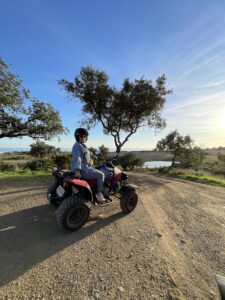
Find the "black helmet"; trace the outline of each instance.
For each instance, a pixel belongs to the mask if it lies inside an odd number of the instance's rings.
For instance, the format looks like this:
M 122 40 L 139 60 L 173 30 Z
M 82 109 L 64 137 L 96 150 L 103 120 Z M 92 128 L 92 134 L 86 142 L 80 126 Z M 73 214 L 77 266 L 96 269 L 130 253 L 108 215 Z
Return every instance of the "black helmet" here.
M 80 135 L 84 135 L 88 136 L 89 133 L 88 132 L 85 128 L 77 128 L 75 131 L 74 135 L 77 142 L 78 140 L 79 142 L 79 137 Z

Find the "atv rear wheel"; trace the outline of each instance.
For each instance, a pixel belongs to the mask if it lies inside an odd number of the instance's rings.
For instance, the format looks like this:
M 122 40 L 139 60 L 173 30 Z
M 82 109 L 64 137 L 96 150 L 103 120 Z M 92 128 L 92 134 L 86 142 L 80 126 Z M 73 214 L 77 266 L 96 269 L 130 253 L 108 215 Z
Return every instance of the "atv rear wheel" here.
M 56 183 L 52 183 L 54 184 L 50 185 L 48 189 L 47 188 L 46 196 L 49 203 L 55 206 L 58 206 L 59 205 L 58 198 L 56 193 L 57 185 Z
M 89 201 L 85 200 L 83 196 L 80 194 L 75 194 L 77 195 L 72 195 L 62 201 L 56 213 L 56 219 L 58 226 L 62 229 L 67 229 L 73 231 L 77 230 L 78 229 L 85 224 L 85 223 L 88 219 L 90 215 L 90 212 L 91 204 Z
M 138 196 L 136 192 L 135 191 L 131 191 L 128 193 L 122 194 L 120 200 L 120 206 L 123 211 L 124 212 L 128 214 L 128 213 L 132 212 L 135 208 L 137 204 L 138 200 Z

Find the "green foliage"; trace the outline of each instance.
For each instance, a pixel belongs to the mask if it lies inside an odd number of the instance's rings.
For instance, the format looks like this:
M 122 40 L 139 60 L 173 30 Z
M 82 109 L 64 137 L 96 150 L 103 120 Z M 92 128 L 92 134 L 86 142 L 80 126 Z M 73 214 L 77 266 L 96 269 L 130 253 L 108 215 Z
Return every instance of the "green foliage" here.
M 70 169 L 71 154 L 69 153 L 63 153 L 59 154 L 55 154 L 51 156 L 35 158 L 35 159 L 28 155 L 20 154 L 14 155 L 16 154 L 10 154 L 6 155 L 2 154 L 0 156 L 0 172 L 20 172 L 37 171 L 41 171 L 50 172 L 53 166 L 57 164 L 60 168 Z M 12 158 L 16 158 L 15 160 Z
M 16 164 L 14 163 L 10 163 L 2 161 L 0 161 L 0 170 L 1 172 L 10 171 L 16 171 L 18 168 Z
M 73 98 L 79 98 L 83 106 L 83 111 L 86 116 L 82 123 L 89 127 L 93 126 L 100 122 L 103 127 L 104 134 L 109 134 L 113 136 L 116 148 L 116 152 L 119 153 L 124 144 L 128 141 L 129 137 L 135 133 L 141 127 L 146 126 L 158 129 L 165 128 L 165 122 L 160 115 L 166 101 L 165 96 L 171 92 L 165 88 L 166 79 L 164 75 L 158 78 L 154 86 L 150 80 L 142 79 L 132 81 L 125 78 L 121 89 L 119 90 L 109 85 L 108 80 L 108 76 L 105 72 L 97 70 L 90 66 L 86 67 L 82 67 L 79 75 L 75 77 L 74 82 L 70 82 L 65 79 L 58 81 Z M 121 132 L 125 132 L 126 135 L 123 141 L 121 139 Z
M 14 184 L 14 182 L 19 182 L 17 181 L 27 184 L 28 181 L 36 182 L 49 185 L 52 181 L 52 176 L 49 172 L 43 171 L 38 171 L 24 170 L 21 170 L 17 171 L 5 171 L 4 173 L 0 172 L 0 179 L 3 180 L 7 180 L 7 185 L 10 181 L 10 183 Z
M 225 161 L 225 154 L 220 152 L 219 152 L 217 156 L 217 157 L 219 161 L 224 163 Z
M 188 155 L 188 150 L 189 152 L 192 148 L 192 144 L 193 142 L 189 135 L 183 136 L 185 137 L 181 136 L 176 130 L 167 135 L 166 137 L 158 142 L 156 146 L 156 150 L 159 151 L 165 151 L 169 152 L 173 154 L 171 167 L 172 166 L 173 168 L 175 165 L 175 160 L 177 160 L 180 156 L 180 158 L 189 156 Z
M 174 171 L 170 171 L 169 174 L 174 177 L 176 177 L 182 179 L 194 181 L 199 183 L 215 185 L 223 187 L 225 187 L 225 179 L 211 176 L 203 175 L 205 174 L 194 173 L 189 171 L 179 170 L 172 170 Z
M 207 171 L 212 174 L 222 176 L 220 175 L 225 176 L 225 167 L 224 163 L 218 162 L 219 161 L 215 162 L 205 162 L 203 165 L 203 170 Z
M 30 92 L 23 88 L 21 80 L 10 71 L 8 65 L 0 58 L 0 138 L 8 137 L 9 138 L 27 136 L 34 138 L 42 138 L 48 140 L 60 134 L 66 133 L 67 129 L 63 128 L 59 112 L 56 111 L 52 105 L 41 102 L 33 97 L 30 96 Z
M 118 157 L 117 162 L 120 166 L 121 165 L 124 170 L 131 169 L 129 170 L 133 170 L 135 166 L 136 167 L 140 166 L 140 168 L 143 164 L 143 160 L 138 157 L 133 153 L 131 152 L 129 152 L 123 155 Z
M 0 162 L 0 170 L 1 172 L 10 171 L 15 171 L 24 170 L 28 168 L 29 168 L 29 161 L 25 160 L 13 160 L 9 161 L 1 159 Z
M 0 155 L 0 158 L 4 160 L 5 161 L 20 161 L 29 160 L 30 158 L 29 154 L 23 154 L 13 153 L 13 152 L 9 154 L 6 153 L 5 155 L 5 153 Z
M 191 149 L 187 149 L 177 158 L 180 160 L 181 164 L 182 167 L 187 168 L 195 168 L 193 169 L 198 170 L 201 165 L 202 165 L 205 155 L 203 150 L 199 147 L 194 147 Z
M 37 159 L 33 160 L 29 162 L 27 162 L 26 167 L 26 169 L 30 169 L 32 171 L 50 171 L 52 167 L 53 163 L 51 159 Z
M 101 158 L 105 161 L 107 160 L 111 160 L 112 158 L 112 157 L 109 152 L 109 148 L 108 148 L 103 145 L 102 144 L 99 148 Z
M 103 145 L 102 145 L 97 149 L 93 147 L 90 147 L 89 150 L 93 155 L 92 156 L 94 166 L 99 166 L 102 162 L 103 161 L 107 161 L 112 160 L 113 157 L 112 156 L 109 152 L 109 149 Z
M 69 153 L 65 153 L 63 154 L 62 154 L 55 156 L 53 160 L 54 162 L 59 168 L 64 169 L 70 169 L 71 163 L 71 154 Z
M 60 150 L 59 148 L 54 148 L 56 147 L 47 144 L 43 142 L 38 140 L 38 141 L 30 145 L 31 149 L 30 151 L 30 155 L 35 157 L 42 158 L 47 157 L 51 157 L 55 156 L 59 154 Z

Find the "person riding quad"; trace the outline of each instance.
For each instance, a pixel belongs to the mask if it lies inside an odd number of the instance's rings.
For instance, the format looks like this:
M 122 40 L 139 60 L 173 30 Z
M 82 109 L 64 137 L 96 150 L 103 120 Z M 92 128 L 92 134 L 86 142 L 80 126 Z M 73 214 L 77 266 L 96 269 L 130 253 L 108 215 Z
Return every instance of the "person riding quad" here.
M 104 203 L 106 200 L 103 195 L 102 192 L 103 191 L 104 175 L 101 171 L 91 167 L 92 163 L 91 156 L 91 152 L 90 152 L 85 144 L 87 141 L 88 135 L 89 135 L 88 131 L 84 128 L 77 128 L 74 134 L 76 141 L 72 149 L 72 154 L 71 171 L 75 173 L 75 177 L 79 178 L 82 177 L 86 179 L 96 179 L 97 181 L 97 192 L 96 196 L 97 200 L 101 203 Z

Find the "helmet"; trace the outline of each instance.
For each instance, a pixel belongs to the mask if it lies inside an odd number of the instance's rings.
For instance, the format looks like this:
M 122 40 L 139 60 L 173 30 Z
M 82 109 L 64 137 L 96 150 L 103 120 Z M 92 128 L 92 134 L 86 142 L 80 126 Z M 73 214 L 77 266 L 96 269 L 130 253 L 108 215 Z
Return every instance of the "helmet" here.
M 85 128 L 77 128 L 75 131 L 74 135 L 77 142 L 78 140 L 79 142 L 79 137 L 80 135 L 84 135 L 88 136 L 89 133 L 88 132 Z

